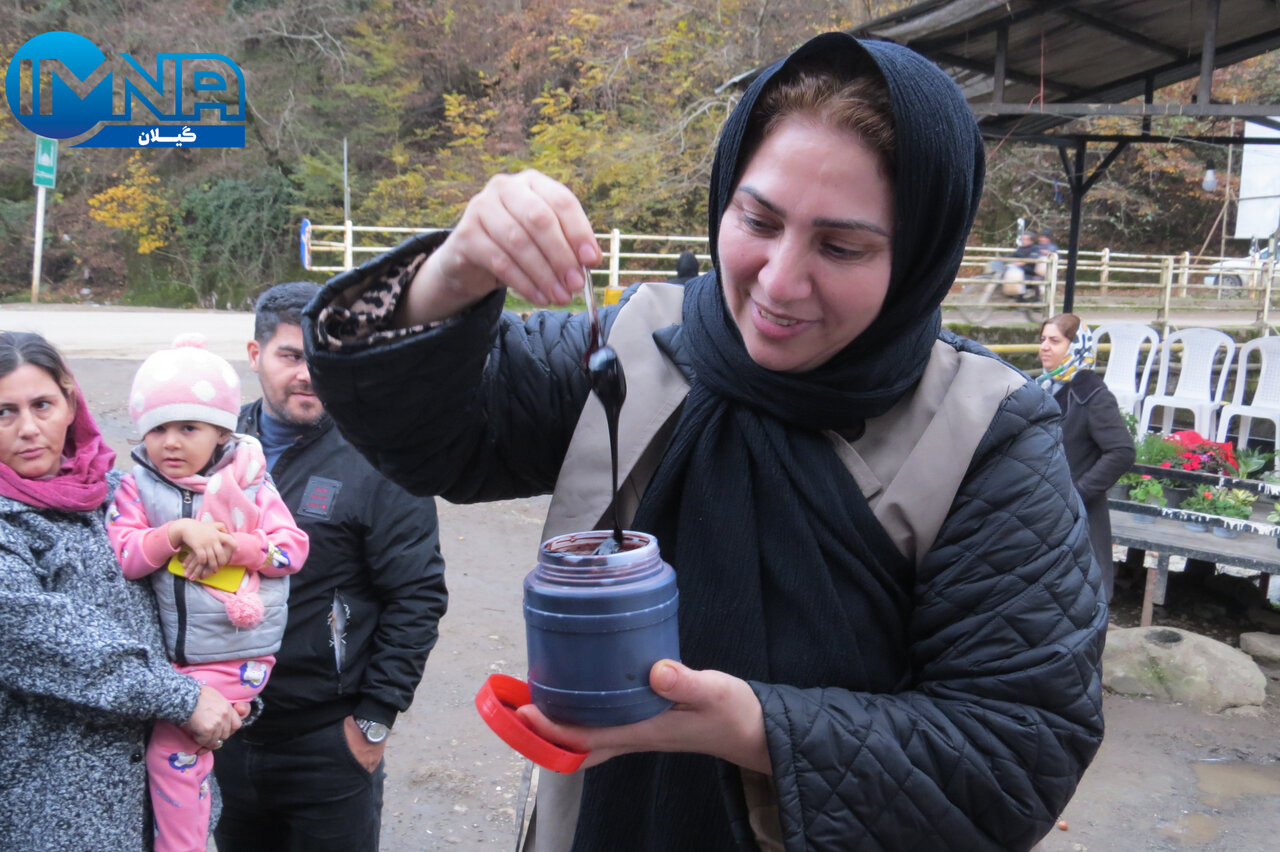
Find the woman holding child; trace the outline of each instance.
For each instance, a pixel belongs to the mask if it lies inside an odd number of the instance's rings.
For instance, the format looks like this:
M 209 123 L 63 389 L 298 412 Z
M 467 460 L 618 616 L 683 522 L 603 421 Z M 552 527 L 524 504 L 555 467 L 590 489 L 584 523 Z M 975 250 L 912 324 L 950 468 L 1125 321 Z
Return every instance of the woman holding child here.
M 151 848 L 144 755 L 147 737 L 156 719 L 183 726 L 203 748 L 214 748 L 240 727 L 240 715 L 224 696 L 174 669 L 166 657 L 154 603 L 146 587 L 125 580 L 107 536 L 104 516 L 117 480 L 109 475 L 115 455 L 106 445 L 63 358 L 45 339 L 33 333 L 0 332 L 0 732 L 0 836 L 6 849 L 85 849 L 133 852 Z

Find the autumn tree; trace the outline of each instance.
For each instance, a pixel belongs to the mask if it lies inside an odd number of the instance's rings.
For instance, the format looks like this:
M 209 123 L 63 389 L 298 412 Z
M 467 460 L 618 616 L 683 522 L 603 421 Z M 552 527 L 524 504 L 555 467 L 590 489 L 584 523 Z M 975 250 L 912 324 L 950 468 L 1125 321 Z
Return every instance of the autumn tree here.
M 90 215 L 93 219 L 111 228 L 123 231 L 133 239 L 137 254 L 146 255 L 165 246 L 172 229 L 173 207 L 165 195 L 161 180 L 144 160 L 141 153 L 134 153 L 125 164 L 125 174 L 113 173 L 112 177 L 119 181 L 89 198 Z

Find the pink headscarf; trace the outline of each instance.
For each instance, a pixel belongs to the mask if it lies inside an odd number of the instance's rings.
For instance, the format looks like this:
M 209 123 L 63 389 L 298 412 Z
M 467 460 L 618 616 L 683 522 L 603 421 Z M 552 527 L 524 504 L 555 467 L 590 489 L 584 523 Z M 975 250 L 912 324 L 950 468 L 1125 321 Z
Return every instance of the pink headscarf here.
M 99 508 L 105 502 L 108 491 L 106 475 L 114 463 L 115 453 L 105 443 L 77 383 L 73 399 L 76 409 L 75 418 L 69 427 L 60 470 L 54 477 L 42 480 L 22 478 L 7 465 L 0 463 L 0 495 L 39 508 L 67 511 L 89 511 Z

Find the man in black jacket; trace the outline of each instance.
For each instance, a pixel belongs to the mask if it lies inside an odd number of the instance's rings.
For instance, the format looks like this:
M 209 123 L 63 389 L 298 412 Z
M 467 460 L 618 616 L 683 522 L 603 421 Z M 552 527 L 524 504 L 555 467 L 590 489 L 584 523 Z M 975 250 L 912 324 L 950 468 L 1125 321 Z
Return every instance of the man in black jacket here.
M 242 408 L 238 429 L 261 439 L 274 483 L 312 544 L 308 560 L 291 582 L 288 623 L 275 668 L 262 695 L 266 706 L 255 724 L 227 742 L 214 764 L 225 807 L 215 834 L 219 852 L 300 849 L 310 852 L 376 850 L 378 846 L 386 739 L 397 715 L 409 707 L 448 603 L 433 499 L 414 497 L 381 476 L 341 435 L 311 389 L 299 323 L 302 309 L 319 287 L 296 281 L 269 288 L 256 302 L 255 339 L 248 344 L 250 364 L 261 382 L 263 398 Z

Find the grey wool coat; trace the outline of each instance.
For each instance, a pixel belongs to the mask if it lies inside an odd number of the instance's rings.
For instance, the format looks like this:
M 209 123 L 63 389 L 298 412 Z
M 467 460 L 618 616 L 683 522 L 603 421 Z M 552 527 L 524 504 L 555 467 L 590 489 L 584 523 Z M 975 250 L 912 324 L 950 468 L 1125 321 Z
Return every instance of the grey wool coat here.
M 196 709 L 200 688 L 196 681 L 175 671 L 165 657 L 153 600 L 145 586 L 125 580 L 105 534 L 103 510 L 81 513 L 40 509 L 0 496 L 0 850 L 81 850 L 134 852 L 151 848 L 144 755 L 145 743 L 155 718 L 183 724 Z

